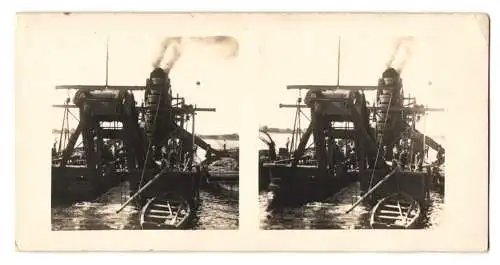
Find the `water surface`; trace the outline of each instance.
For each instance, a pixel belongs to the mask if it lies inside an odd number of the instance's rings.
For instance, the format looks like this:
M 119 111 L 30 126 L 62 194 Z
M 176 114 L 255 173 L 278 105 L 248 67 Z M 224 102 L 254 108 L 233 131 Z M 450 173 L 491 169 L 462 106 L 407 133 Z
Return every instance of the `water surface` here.
M 359 205 L 348 214 L 344 213 L 356 202 L 360 195 L 359 183 L 353 183 L 336 194 L 323 202 L 312 202 L 299 207 L 283 207 L 272 209 L 268 209 L 269 203 L 273 195 L 266 191 L 260 192 L 259 197 L 260 223 L 261 229 L 370 229 L 370 225 L 369 221 L 371 208 L 363 203 Z M 443 207 L 444 200 L 444 196 L 436 191 L 431 191 L 431 204 L 421 228 L 429 228 L 434 227 L 439 224 L 439 217 Z
M 135 205 L 131 204 L 126 207 L 119 213 L 115 213 L 120 207 L 129 197 L 129 187 L 127 181 L 120 185 L 111 189 L 95 200 L 87 202 L 83 202 L 75 203 L 69 206 L 54 206 L 52 209 L 52 230 L 126 230 L 141 229 L 139 223 L 139 209 Z M 201 202 L 191 228 L 204 230 L 209 229 L 238 229 L 238 198 L 218 192 L 200 191 Z

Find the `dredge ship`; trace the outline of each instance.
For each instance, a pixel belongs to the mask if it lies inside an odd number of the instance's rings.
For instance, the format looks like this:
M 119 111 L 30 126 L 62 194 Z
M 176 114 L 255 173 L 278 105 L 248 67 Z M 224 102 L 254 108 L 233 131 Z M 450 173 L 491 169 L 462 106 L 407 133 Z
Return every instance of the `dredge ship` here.
M 315 201 L 322 201 L 354 182 L 360 182 L 361 197 L 345 214 L 363 202 L 372 206 L 371 222 L 372 228 L 411 228 L 417 226 L 421 220 L 429 203 L 429 190 L 434 184 L 444 188 L 444 147 L 416 129 L 416 124 L 428 111 L 442 111 L 442 109 L 430 108 L 418 105 L 414 97 L 405 96 L 400 72 L 389 66 L 383 73 L 376 86 L 352 86 L 294 85 L 286 88 L 307 91 L 303 101 L 300 97 L 296 104 L 280 104 L 280 107 L 289 107 L 297 109 L 293 131 L 291 145 L 276 151 L 276 144 L 265 128 L 261 129 L 262 139 L 268 146 L 268 150 L 261 150 L 259 173 L 260 188 L 270 190 L 273 198 L 269 207 L 278 207 L 282 205 L 297 205 Z M 308 109 L 310 122 L 305 132 L 300 127 L 300 117 L 304 115 L 303 109 Z M 365 91 L 376 91 L 376 101 L 371 107 L 365 97 Z M 436 160 L 430 163 L 425 162 L 429 149 L 433 149 L 437 154 Z
M 91 200 L 122 181 L 128 181 L 131 189 L 128 200 L 116 211 L 118 212 L 131 203 L 135 204 L 141 209 L 140 220 L 142 228 L 147 229 L 181 228 L 188 227 L 200 202 L 199 190 L 208 185 L 229 184 L 238 186 L 238 161 L 239 153 L 238 149 L 220 150 L 214 148 L 195 133 L 195 121 L 196 113 L 202 111 L 215 111 L 215 108 L 203 108 L 186 104 L 184 98 L 172 95 L 169 72 L 161 68 L 155 68 L 147 79 L 146 86 L 89 86 L 85 85 L 59 86 L 55 89 L 77 89 L 71 106 L 69 98 L 64 105 L 54 105 L 64 108 L 64 113 L 60 144 L 64 137 L 65 146 L 58 151 L 53 148 L 52 171 L 52 191 L 53 203 L 62 198 L 68 201 Z M 78 126 L 70 133 L 68 122 L 68 116 L 73 108 L 79 109 Z M 144 91 L 144 103 L 138 106 L 131 91 Z M 200 163 L 195 159 L 199 147 L 206 152 L 205 159 Z M 220 159 L 233 162 L 224 168 L 220 167 Z M 75 145 L 81 136 L 81 145 Z M 191 128 L 187 128 L 190 121 Z

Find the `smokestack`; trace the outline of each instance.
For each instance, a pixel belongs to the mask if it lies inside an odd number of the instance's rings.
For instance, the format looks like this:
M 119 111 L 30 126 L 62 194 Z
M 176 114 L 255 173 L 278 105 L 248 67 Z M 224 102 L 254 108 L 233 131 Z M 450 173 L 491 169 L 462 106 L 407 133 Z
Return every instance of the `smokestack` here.
M 167 78 L 167 73 L 162 69 L 158 67 L 157 66 L 150 74 L 150 79 L 153 85 L 160 85 L 165 83 L 165 81 L 168 77 Z
M 391 67 L 389 67 L 383 72 L 382 77 L 382 82 L 381 82 L 383 86 L 391 86 L 399 82 L 400 76 L 399 71 Z
M 144 118 L 145 122 L 145 130 L 148 141 L 154 143 L 160 140 L 156 135 L 162 135 L 162 130 L 164 130 L 170 118 L 168 108 L 171 104 L 170 89 L 170 80 L 168 76 L 168 72 L 165 72 L 164 69 L 157 67 L 151 72 L 147 83 L 147 87 L 144 94 L 145 104 L 145 114 Z

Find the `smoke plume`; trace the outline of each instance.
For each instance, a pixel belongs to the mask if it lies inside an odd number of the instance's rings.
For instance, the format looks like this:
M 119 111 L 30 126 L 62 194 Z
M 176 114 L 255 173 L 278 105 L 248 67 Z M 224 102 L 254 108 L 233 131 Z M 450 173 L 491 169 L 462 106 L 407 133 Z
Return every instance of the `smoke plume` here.
M 398 39 L 394 50 L 389 60 L 386 64 L 386 68 L 392 67 L 398 71 L 400 73 L 401 73 L 409 59 L 411 58 L 414 41 L 413 37 L 409 36 L 405 37 L 403 37 Z
M 180 56 L 181 40 L 183 40 L 179 37 L 168 37 L 163 40 L 161 44 L 160 50 L 153 63 L 153 67 L 156 68 L 160 67 L 160 65 L 164 60 L 166 56 L 167 58 L 167 64 L 170 65 L 169 69 L 171 69 Z M 171 52 L 173 54 L 167 54 L 167 52 Z
M 174 67 L 176 62 L 179 60 L 190 44 L 197 44 L 206 47 L 211 47 L 216 48 L 217 55 L 221 55 L 224 59 L 229 59 L 238 55 L 239 46 L 237 41 L 235 38 L 227 36 L 209 36 L 207 37 L 168 37 L 163 40 L 160 47 L 160 50 L 153 63 L 154 68 L 160 67 L 166 71 L 170 71 Z

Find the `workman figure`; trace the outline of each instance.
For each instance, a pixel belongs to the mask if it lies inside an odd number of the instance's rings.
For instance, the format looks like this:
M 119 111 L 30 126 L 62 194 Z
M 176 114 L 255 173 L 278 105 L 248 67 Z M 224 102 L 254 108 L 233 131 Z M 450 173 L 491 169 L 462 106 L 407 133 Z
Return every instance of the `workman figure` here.
M 56 145 L 57 142 L 54 142 L 52 149 L 52 157 L 56 157 L 57 156 Z
M 357 161 L 356 152 L 355 148 L 351 148 L 351 150 L 349 154 L 349 157 L 351 165 L 351 169 L 355 169 L 357 165 Z
M 191 169 L 192 165 L 192 158 L 190 153 L 188 152 L 187 151 L 184 155 L 184 163 L 186 163 L 186 167 L 187 169 Z
M 275 143 L 271 141 L 271 142 L 268 143 L 269 151 L 269 157 L 271 161 L 275 161 L 277 158 L 276 150 L 275 147 Z
M 154 145 L 151 147 L 152 157 L 154 161 L 157 161 L 161 160 L 161 153 L 159 152 L 158 151 L 157 147 Z
M 415 166 L 417 170 L 421 171 L 423 168 L 423 154 L 422 154 L 419 152 L 418 152 L 415 157 Z
M 401 165 L 402 169 L 405 169 L 408 162 L 408 152 L 405 150 L 404 150 L 400 153 L 399 157 L 399 161 Z
M 393 152 L 393 159 L 399 159 L 400 155 L 400 153 L 397 147 L 394 147 Z
M 341 150 L 341 149 L 338 144 L 335 144 L 335 160 L 336 164 L 339 164 L 345 161 L 345 157 Z
M 175 149 L 172 149 L 168 155 L 168 159 L 169 167 L 170 170 L 173 170 L 177 162 L 177 153 Z
M 393 159 L 392 162 L 392 169 L 396 169 L 398 167 L 399 161 L 397 159 Z
M 114 156 L 113 155 L 109 145 L 107 144 L 105 144 L 103 149 L 102 152 L 102 157 L 103 161 L 108 162 L 110 162 L 114 160 Z
M 117 163 L 119 169 L 123 169 L 125 165 L 124 166 L 125 162 L 125 153 L 123 149 L 119 149 L 118 151 L 117 160 L 116 159 Z
M 438 165 L 440 165 L 444 163 L 445 161 L 444 153 L 444 149 L 440 149 L 437 154 L 437 159 Z

